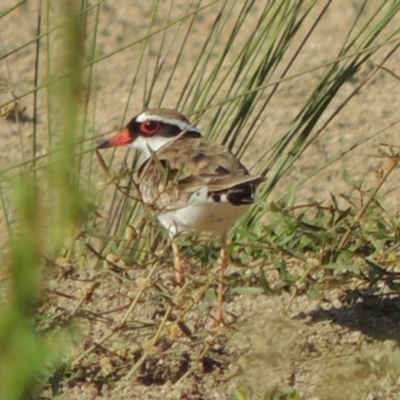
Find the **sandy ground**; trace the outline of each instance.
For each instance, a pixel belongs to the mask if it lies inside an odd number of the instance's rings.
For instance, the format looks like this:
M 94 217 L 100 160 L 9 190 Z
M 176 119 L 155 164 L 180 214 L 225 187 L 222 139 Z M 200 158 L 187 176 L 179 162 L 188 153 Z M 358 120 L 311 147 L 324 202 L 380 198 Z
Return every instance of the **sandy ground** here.
M 290 299 L 285 294 L 262 297 L 236 296 L 228 306 L 245 322 L 231 351 L 240 352 L 240 362 L 233 363 L 239 372 L 229 379 L 214 377 L 194 382 L 189 380 L 181 388 L 168 383 L 162 386 L 140 386 L 123 383 L 103 389 L 102 393 L 90 382 L 69 388 L 65 398 L 93 399 L 108 398 L 121 399 L 136 398 L 223 399 L 247 384 L 262 391 L 265 386 L 296 387 L 308 399 L 344 399 L 338 380 L 350 379 L 356 383 L 353 392 L 346 393 L 347 399 L 399 399 L 398 367 L 388 372 L 373 370 L 380 361 L 373 358 L 376 351 L 392 365 L 396 364 L 400 354 L 397 347 L 398 307 L 396 301 L 382 308 L 355 306 L 349 309 L 341 303 L 340 293 L 327 293 L 322 300 L 313 301 L 305 296 L 297 297 L 286 312 Z M 283 179 L 271 195 L 270 200 L 277 200 L 287 189 L 358 143 L 365 142 L 298 187 L 297 201 L 301 203 L 311 198 L 318 201 L 328 199 L 330 191 L 338 196 L 351 190 L 341 177 L 345 168 L 355 178 L 365 177 L 370 187 L 376 184 L 374 172 L 382 163 L 377 150 L 379 143 L 397 144 L 398 101 L 397 96 L 400 82 L 381 70 L 351 101 L 312 145 Z M 94 69 L 97 77 L 95 93 L 90 106 L 95 110 L 96 119 L 89 128 L 97 138 L 120 126 L 143 108 L 144 69 L 136 75 L 136 62 L 140 56 L 141 46 L 136 45 L 102 61 Z M 151 13 L 151 1 L 106 0 L 101 9 L 97 47 L 98 56 L 104 55 L 135 41 L 146 32 Z M 272 143 L 283 134 L 322 74 L 321 69 L 282 84 L 267 109 L 262 124 L 251 147 L 242 159 L 249 164 L 259 153 L 259 146 Z M 362 1 L 335 0 L 307 44 L 292 70 L 293 74 L 322 64 L 334 58 Z M 33 39 L 36 33 L 38 1 L 29 2 L 1 19 L 0 52 L 6 54 Z M 0 80 L 17 95 L 27 93 L 34 85 L 35 48 L 32 44 L 2 59 L 0 65 Z M 16 124 L 0 119 L 2 138 L 1 166 L 7 168 L 32 157 L 32 126 L 30 122 Z M 196 24 L 174 78 L 170 84 L 162 106 L 175 107 L 182 85 L 202 42 L 201 33 L 211 27 L 218 6 L 214 5 L 202 14 L 201 21 Z M 41 91 L 38 98 L 38 142 L 37 155 L 46 154 L 48 147 L 45 92 Z M 383 202 L 390 214 L 399 210 L 398 180 L 395 172 L 385 186 Z M 353 90 L 368 70 L 362 70 L 355 78 L 346 83 L 324 118 Z M 161 75 L 155 86 L 150 105 L 157 105 L 164 90 L 166 75 Z M 149 66 L 153 66 L 161 38 L 157 36 L 151 40 Z M 21 98 L 21 106 L 27 107 L 26 114 L 32 118 L 33 102 L 32 94 Z M 400 55 L 396 53 L 385 66 L 398 73 Z M 161 27 L 168 13 L 168 4 L 163 4 L 155 25 Z M 180 16 L 186 2 L 175 1 L 172 16 Z M 388 50 L 389 45 L 379 51 L 372 61 L 379 64 Z M 46 62 L 42 58 L 39 84 L 45 81 Z M 2 0 L 0 13 L 15 3 L 11 0 Z M 1 93 L 0 104 L 12 100 L 10 93 Z M 135 75 L 139 81 L 130 98 L 130 87 Z M 360 364 L 368 364 L 370 375 L 359 369 Z M 198 125 L 206 129 L 210 113 Z M 272 323 L 280 333 L 270 334 Z M 376 383 L 369 385 L 364 382 L 376 378 Z M 172 67 L 167 58 L 165 71 Z M 354 390 L 365 385 L 361 392 Z M 400 15 L 393 24 L 400 22 Z M 237 6 L 232 13 L 238 13 Z

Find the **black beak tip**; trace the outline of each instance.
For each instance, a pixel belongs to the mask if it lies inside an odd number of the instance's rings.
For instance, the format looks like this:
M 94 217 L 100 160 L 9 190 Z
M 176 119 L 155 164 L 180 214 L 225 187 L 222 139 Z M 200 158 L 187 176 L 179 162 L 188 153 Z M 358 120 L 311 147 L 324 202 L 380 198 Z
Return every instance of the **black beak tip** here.
M 110 144 L 108 140 L 104 141 L 98 145 L 96 149 L 98 150 L 100 149 L 109 148 L 110 146 Z

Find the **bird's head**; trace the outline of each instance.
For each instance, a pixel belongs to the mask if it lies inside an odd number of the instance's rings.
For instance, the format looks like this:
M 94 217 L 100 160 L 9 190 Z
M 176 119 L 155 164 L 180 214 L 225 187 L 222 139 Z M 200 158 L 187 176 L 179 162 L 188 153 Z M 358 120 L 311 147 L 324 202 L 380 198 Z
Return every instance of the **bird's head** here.
M 197 138 L 202 137 L 199 129 L 192 125 L 185 116 L 173 109 L 160 108 L 147 110 L 142 112 L 133 118 L 131 120 L 122 131 L 99 145 L 97 149 L 129 145 L 142 151 L 146 157 L 150 156 L 151 151 L 155 152 L 159 149 L 179 136 L 187 138 Z

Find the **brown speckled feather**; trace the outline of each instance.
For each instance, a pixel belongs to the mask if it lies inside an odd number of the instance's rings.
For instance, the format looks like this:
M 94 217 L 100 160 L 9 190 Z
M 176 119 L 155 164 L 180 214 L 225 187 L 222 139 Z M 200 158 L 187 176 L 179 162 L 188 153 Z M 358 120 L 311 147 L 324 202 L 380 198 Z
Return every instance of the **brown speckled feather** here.
M 191 195 L 202 188 L 207 187 L 210 197 L 214 193 L 223 193 L 232 188 L 247 183 L 254 182 L 256 186 L 265 179 L 260 176 L 251 176 L 245 168 L 228 149 L 216 143 L 206 142 L 201 139 L 183 138 L 178 139 L 156 152 L 142 164 L 138 172 L 139 186 L 144 202 L 159 210 L 171 210 L 185 207 Z

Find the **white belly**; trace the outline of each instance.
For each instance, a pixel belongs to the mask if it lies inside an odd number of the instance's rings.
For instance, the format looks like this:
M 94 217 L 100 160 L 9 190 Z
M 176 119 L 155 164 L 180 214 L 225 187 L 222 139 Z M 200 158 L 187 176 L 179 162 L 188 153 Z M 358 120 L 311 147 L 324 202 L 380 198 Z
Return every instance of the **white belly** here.
M 221 234 L 228 230 L 235 222 L 238 219 L 244 215 L 249 208 L 249 205 L 235 206 L 222 197 L 219 203 L 214 202 L 210 199 L 205 199 L 202 192 L 199 194 L 195 193 L 191 198 L 187 206 L 178 210 L 163 212 L 157 217 L 160 222 L 172 235 L 181 232 L 189 231 L 206 232 L 212 232 Z

